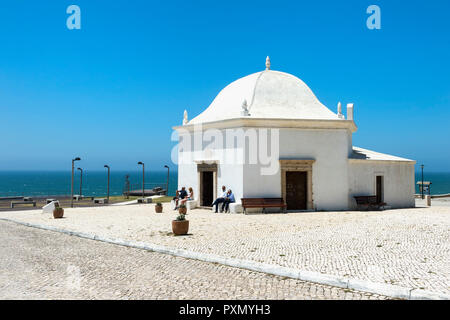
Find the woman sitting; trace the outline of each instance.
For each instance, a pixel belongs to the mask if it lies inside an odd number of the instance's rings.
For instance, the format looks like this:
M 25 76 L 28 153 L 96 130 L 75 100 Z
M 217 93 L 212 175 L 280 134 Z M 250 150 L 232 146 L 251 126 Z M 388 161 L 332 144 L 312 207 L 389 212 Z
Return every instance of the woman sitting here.
M 180 205 L 185 205 L 187 201 L 195 200 L 194 199 L 194 195 L 193 188 L 191 187 L 189 187 L 189 191 L 188 196 L 181 200 L 180 201 Z

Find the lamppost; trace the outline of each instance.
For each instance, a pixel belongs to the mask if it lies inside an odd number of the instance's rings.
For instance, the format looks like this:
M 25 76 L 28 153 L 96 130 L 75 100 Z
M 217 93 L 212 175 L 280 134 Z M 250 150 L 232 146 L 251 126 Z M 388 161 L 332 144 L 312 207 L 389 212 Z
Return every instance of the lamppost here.
M 127 174 L 125 177 L 125 190 L 127 191 L 126 196 L 127 194 L 126 198 L 129 199 L 130 189 L 129 175 Z
M 74 163 L 75 161 L 79 161 L 82 160 L 78 157 L 77 157 L 73 159 L 72 160 L 72 164 L 71 181 L 71 206 L 73 209 L 73 193 L 74 189 L 73 191 L 74 185 Z
M 107 202 L 109 203 L 110 186 L 110 167 L 108 165 L 104 165 L 104 167 L 108 169 L 108 173 L 107 188 Z
M 81 171 L 80 172 L 80 192 L 79 194 L 81 199 L 82 197 L 82 183 L 83 169 L 78 167 L 77 170 Z
M 167 168 L 168 172 L 167 170 L 167 176 L 166 191 L 166 195 L 168 195 L 169 190 L 168 186 L 169 188 L 169 174 L 170 170 L 168 166 L 166 165 L 163 167 Z
M 143 162 L 138 162 L 138 165 L 142 165 L 143 174 L 142 179 L 142 199 L 146 198 L 145 197 L 145 166 Z
M 423 172 L 424 166 L 422 163 L 421 168 L 422 173 L 421 176 L 422 181 L 421 188 L 421 198 L 424 199 L 424 179 Z

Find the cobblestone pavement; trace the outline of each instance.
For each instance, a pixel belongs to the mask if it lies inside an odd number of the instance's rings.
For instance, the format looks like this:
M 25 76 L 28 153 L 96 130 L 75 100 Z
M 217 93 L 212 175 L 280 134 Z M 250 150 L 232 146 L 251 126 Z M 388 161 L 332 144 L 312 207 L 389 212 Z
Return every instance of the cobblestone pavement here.
M 306 212 L 302 213 L 245 215 L 239 214 L 215 214 L 208 210 L 190 210 L 187 217 L 190 221 L 190 235 L 186 237 L 174 237 L 171 232 L 171 221 L 177 214 L 164 203 L 164 213 L 156 214 L 153 204 L 127 206 L 65 209 L 65 219 L 54 219 L 48 214 L 42 214 L 38 211 L 2 212 L 0 216 L 33 223 L 42 224 L 108 237 L 157 244 L 199 252 L 215 254 L 226 257 L 249 260 L 334 275 L 444 293 L 450 294 L 450 207 L 440 207 L 404 209 L 368 212 Z
M 387 297 L 300 281 L 204 262 L 93 241 L 54 232 L 21 226 L 14 223 L 0 221 L 0 299 L 387 299 Z

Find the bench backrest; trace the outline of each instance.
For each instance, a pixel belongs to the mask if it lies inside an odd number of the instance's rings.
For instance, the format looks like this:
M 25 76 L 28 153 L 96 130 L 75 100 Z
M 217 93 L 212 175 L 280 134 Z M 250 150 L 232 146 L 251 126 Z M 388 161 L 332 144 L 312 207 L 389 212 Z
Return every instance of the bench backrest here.
M 356 196 L 354 197 L 358 205 L 359 204 L 376 204 L 377 202 L 377 197 L 375 196 Z
M 241 198 L 241 201 L 242 205 L 256 205 L 263 204 L 264 202 L 264 198 Z
M 282 198 L 241 198 L 241 202 L 243 206 L 248 205 L 252 205 L 271 204 L 284 204 L 284 199 Z
M 284 199 L 282 198 L 264 198 L 264 203 L 267 204 L 284 204 Z

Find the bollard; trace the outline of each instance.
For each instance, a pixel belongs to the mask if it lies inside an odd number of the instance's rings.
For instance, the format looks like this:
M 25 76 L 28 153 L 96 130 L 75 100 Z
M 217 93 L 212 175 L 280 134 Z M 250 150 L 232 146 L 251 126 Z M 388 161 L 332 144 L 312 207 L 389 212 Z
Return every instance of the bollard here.
M 426 200 L 426 204 L 427 206 L 431 206 L 431 196 L 429 195 L 427 195 L 425 196 Z

